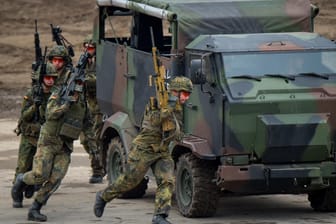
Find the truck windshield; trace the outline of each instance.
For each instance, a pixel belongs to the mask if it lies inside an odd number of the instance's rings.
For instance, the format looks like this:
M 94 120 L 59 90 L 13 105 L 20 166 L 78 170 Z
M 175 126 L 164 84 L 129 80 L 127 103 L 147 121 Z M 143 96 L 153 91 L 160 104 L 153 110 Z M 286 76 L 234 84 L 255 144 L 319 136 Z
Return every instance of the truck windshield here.
M 312 73 L 321 74 L 336 75 L 336 51 L 312 51 L 296 52 L 290 51 L 292 52 L 267 52 L 259 53 L 261 52 L 235 53 L 222 53 L 222 57 L 224 62 L 225 77 L 232 77 L 239 76 L 243 74 L 247 74 L 251 76 L 263 76 L 266 74 L 270 75 L 270 74 L 294 76 L 304 73 Z

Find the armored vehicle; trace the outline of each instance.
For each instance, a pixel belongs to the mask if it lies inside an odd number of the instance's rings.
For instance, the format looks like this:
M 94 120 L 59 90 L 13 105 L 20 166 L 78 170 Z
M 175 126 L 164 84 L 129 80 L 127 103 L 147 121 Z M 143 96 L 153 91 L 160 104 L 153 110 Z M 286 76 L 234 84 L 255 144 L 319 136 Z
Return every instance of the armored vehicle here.
M 113 182 L 124 169 L 132 140 L 139 131 L 145 105 L 155 92 L 148 84 L 149 75 L 154 73 L 151 49 L 153 41 L 160 53 L 160 60 L 165 67 L 167 77 L 182 75 L 192 78 L 194 89 L 188 104 L 184 107 L 184 130 L 186 134 L 182 141 L 170 145 L 171 153 L 176 163 L 176 199 L 179 211 L 186 217 L 202 217 L 214 215 L 219 197 L 224 193 L 251 194 L 307 194 L 312 208 L 318 211 L 336 211 L 335 115 L 336 109 L 336 47 L 333 42 L 313 33 L 313 19 L 319 11 L 306 0 L 156 0 L 136 1 L 116 0 L 97 0 L 98 13 L 94 28 L 94 36 L 97 43 L 97 96 L 100 107 L 106 116 L 102 136 L 109 182 Z M 146 179 L 124 197 L 139 197 L 145 193 L 147 183 Z

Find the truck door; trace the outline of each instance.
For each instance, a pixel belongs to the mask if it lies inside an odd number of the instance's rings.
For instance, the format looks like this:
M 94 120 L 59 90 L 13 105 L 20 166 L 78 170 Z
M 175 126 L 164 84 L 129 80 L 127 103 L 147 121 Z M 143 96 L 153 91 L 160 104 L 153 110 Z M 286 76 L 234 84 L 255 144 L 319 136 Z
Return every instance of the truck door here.
M 212 153 L 218 155 L 221 153 L 223 125 L 223 104 L 222 95 L 219 88 L 219 85 L 216 84 L 217 80 L 216 76 L 217 74 L 214 57 L 210 55 L 205 56 L 203 55 L 195 55 L 190 58 L 189 65 L 190 67 L 194 63 L 199 63 L 199 72 L 203 74 L 205 78 L 205 82 L 202 84 L 194 84 L 194 89 L 184 109 L 184 118 L 185 132 L 199 137 L 206 140 L 210 146 Z M 193 74 L 188 74 L 190 78 Z M 188 70 L 192 72 L 194 71 Z

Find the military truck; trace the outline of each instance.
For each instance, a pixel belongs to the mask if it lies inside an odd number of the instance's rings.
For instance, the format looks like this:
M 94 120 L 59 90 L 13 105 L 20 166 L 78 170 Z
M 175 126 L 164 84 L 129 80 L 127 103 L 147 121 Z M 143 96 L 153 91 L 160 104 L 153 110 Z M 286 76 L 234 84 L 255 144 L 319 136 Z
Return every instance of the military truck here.
M 153 42 L 160 53 L 159 57 L 166 70 L 167 79 L 173 76 L 183 75 L 192 79 L 194 90 L 184 110 L 184 130 L 186 134 L 182 141 L 170 145 L 170 150 L 176 165 L 176 199 L 179 211 L 186 217 L 203 217 L 215 215 L 218 199 L 226 193 L 245 194 L 307 194 L 312 208 L 317 211 L 336 211 L 336 158 L 335 154 L 336 100 L 336 47 L 333 42 L 313 32 L 313 20 L 319 11 L 307 0 L 149 0 L 144 1 L 116 0 L 97 0 L 98 11 L 94 29 L 94 37 L 97 43 L 97 96 L 100 107 L 106 117 L 102 134 L 103 148 L 105 155 L 109 181 L 113 182 L 125 169 L 127 156 L 131 148 L 132 139 L 138 134 L 144 109 L 149 97 L 155 95 L 154 89 L 148 85 L 149 75 L 154 73 L 152 54 Z M 123 197 L 140 197 L 146 192 L 147 182 L 146 178 L 134 189 Z

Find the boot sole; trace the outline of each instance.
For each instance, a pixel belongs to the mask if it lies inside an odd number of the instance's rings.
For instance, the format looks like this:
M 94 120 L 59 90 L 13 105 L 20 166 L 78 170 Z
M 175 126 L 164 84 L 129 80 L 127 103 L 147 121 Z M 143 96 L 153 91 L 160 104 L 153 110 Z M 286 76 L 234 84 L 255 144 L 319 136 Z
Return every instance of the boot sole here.
M 47 221 L 47 217 L 46 219 L 36 219 L 38 218 L 28 216 L 28 220 L 31 221 L 43 222 Z

